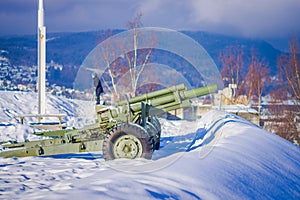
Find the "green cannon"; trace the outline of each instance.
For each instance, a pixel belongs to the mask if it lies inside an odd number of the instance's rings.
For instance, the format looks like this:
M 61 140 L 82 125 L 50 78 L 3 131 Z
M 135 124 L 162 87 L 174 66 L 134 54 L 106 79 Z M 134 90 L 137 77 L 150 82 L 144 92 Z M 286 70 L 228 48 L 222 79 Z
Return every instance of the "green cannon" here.
M 153 151 L 160 148 L 161 127 L 158 116 L 166 112 L 189 106 L 191 105 L 190 100 L 193 98 L 207 95 L 217 90 L 217 85 L 211 85 L 195 89 L 187 90 L 185 86 L 182 84 L 160 90 L 148 93 L 132 98 L 126 98 L 126 100 L 117 102 L 114 106 L 96 106 L 96 113 L 97 117 L 95 123 L 84 127 L 80 129 L 70 129 L 54 131 L 38 132 L 33 134 L 43 136 L 47 136 L 47 139 L 15 143 L 8 142 L 2 144 L 3 149 L 0 152 L 0 157 L 48 156 L 46 155 L 66 154 L 84 152 L 102 152 L 104 159 L 109 160 L 121 158 L 127 158 L 131 159 L 138 158 L 144 158 L 151 159 Z

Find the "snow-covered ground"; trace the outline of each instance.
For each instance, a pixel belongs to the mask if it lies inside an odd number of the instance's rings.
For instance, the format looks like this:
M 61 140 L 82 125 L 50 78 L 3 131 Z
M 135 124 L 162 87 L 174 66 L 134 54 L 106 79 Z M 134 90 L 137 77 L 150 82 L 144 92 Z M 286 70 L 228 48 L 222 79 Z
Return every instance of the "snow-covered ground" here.
M 32 114 L 38 114 L 38 98 L 37 93 L 29 92 L 12 92 L 0 91 L 0 141 L 15 140 L 19 141 L 32 140 L 38 139 L 39 138 L 31 134 L 34 130 L 32 127 L 28 126 L 30 122 L 38 122 L 36 118 L 25 118 L 25 126 L 19 123 L 20 120 L 17 116 Z M 94 103 L 90 101 L 84 101 L 67 99 L 51 95 L 47 96 L 46 114 L 64 114 L 68 115 L 64 119 L 68 127 L 81 127 L 87 124 L 92 124 L 95 120 L 95 116 Z M 58 123 L 58 118 L 46 118 L 45 121 L 57 121 Z
M 152 160 L 139 159 L 135 160 L 122 160 L 104 161 L 101 155 L 92 153 L 44 157 L 8 158 L 9 159 L 0 158 L 0 199 L 113 199 L 300 199 L 300 150 L 297 146 L 246 121 L 233 115 L 218 111 L 211 111 L 197 121 L 185 121 L 181 120 L 173 121 L 161 119 L 163 130 L 160 150 L 154 152 Z M 35 105 L 36 93 L 0 92 L 0 140 L 13 139 L 21 140 L 28 139 L 36 139 L 30 134 L 33 128 L 19 125 L 13 117 L 17 115 L 31 113 L 38 108 Z M 80 126 L 93 122 L 93 104 L 89 102 L 80 102 L 49 96 L 47 108 L 48 112 L 65 113 L 69 115 L 66 119 L 68 126 Z

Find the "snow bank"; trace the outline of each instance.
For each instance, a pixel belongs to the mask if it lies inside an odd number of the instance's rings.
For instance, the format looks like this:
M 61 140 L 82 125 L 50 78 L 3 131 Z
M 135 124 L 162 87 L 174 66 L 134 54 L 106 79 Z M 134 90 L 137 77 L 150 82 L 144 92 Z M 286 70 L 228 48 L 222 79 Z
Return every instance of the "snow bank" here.
M 22 198 L 35 199 L 116 199 L 259 199 L 300 199 L 300 149 L 291 143 L 252 124 L 234 115 L 218 111 L 211 111 L 198 122 L 174 121 L 163 121 L 163 136 L 161 149 L 155 152 L 152 160 L 129 160 L 123 159 L 104 162 L 100 154 L 76 154 L 57 157 L 36 157 L 0 159 L 0 199 L 18 199 Z
M 31 122 L 37 122 L 37 119 L 33 118 L 25 118 L 25 125 L 20 125 L 19 119 L 17 116 L 23 115 L 34 114 L 38 114 L 38 100 L 37 93 L 29 92 L 16 92 L 0 91 L 0 141 L 17 140 L 18 142 L 22 142 L 26 140 L 35 140 L 41 138 L 32 134 L 35 130 L 31 127 L 27 125 Z M 68 99 L 63 98 L 51 95 L 47 95 L 46 114 L 64 114 L 68 115 L 62 120 L 66 122 L 68 127 L 81 127 L 87 124 L 93 124 L 95 117 L 94 103 L 89 101 L 84 101 Z M 58 119 L 52 118 L 46 118 L 45 121 L 51 121 L 55 120 L 58 121 Z

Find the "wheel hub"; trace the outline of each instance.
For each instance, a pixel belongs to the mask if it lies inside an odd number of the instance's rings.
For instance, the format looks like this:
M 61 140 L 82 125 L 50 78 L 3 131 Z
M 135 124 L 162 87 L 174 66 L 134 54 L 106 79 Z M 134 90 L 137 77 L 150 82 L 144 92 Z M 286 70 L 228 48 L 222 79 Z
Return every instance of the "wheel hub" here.
M 120 137 L 119 137 L 115 143 L 114 148 L 113 146 L 113 151 L 115 158 L 125 158 L 132 159 L 141 157 L 142 153 L 142 145 L 139 139 L 136 137 L 132 135 L 124 135 Z

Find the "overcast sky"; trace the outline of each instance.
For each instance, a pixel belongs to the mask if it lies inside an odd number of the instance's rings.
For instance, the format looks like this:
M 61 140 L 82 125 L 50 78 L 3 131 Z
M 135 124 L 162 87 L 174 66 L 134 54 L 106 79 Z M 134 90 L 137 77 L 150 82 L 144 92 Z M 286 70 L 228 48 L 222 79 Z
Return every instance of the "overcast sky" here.
M 177 30 L 199 30 L 230 35 L 234 35 L 259 38 L 282 37 L 289 37 L 292 35 L 300 36 L 300 0 L 44 0 L 45 20 L 47 32 L 72 32 L 113 28 L 125 28 L 128 21 L 133 19 L 136 13 L 139 12 L 143 13 L 142 22 L 145 27 L 151 26 L 169 28 Z M 15 34 L 36 34 L 38 0 L 0 0 L 0 35 Z

